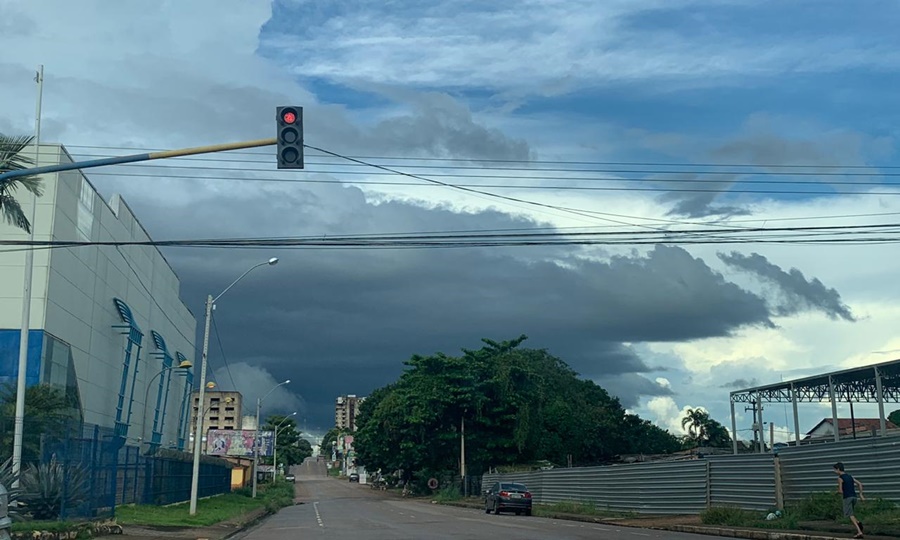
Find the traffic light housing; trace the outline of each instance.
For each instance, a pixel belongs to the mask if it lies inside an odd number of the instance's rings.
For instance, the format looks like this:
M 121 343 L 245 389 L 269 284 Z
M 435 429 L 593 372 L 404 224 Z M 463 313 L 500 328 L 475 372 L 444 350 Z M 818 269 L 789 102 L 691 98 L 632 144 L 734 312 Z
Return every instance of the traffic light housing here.
M 277 169 L 304 169 L 303 126 L 303 107 L 285 106 L 278 106 L 276 112 L 277 134 Z

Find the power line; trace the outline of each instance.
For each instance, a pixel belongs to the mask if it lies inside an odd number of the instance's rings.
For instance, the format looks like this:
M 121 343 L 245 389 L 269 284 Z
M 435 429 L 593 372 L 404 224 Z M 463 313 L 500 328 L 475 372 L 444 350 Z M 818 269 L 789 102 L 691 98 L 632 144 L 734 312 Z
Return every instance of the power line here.
M 227 374 L 231 382 L 233 390 L 237 390 L 237 386 L 232 375 L 228 361 L 223 347 L 218 329 L 214 312 L 212 312 L 211 317 L 214 329 L 214 331 L 219 347 L 220 351 Z
M 506 159 L 421 157 L 401 156 L 387 156 L 351 155 L 347 157 L 365 160 L 407 161 L 460 162 L 483 163 L 520 163 L 543 164 L 576 165 L 676 167 L 728 167 L 751 168 L 787 168 L 846 169 L 900 169 L 900 166 L 886 165 L 815 164 L 770 164 L 748 163 L 714 163 L 692 162 L 685 163 L 673 162 L 586 161 L 572 160 Z M 67 148 L 84 148 L 89 149 L 112 150 L 161 151 L 168 149 L 160 148 L 146 148 L 114 146 L 80 145 L 66 145 Z M 260 156 L 269 156 L 269 154 L 253 151 L 231 151 L 230 154 Z M 313 157 L 330 157 L 326 154 L 320 154 Z M 188 159 L 210 159 L 208 158 L 184 158 Z

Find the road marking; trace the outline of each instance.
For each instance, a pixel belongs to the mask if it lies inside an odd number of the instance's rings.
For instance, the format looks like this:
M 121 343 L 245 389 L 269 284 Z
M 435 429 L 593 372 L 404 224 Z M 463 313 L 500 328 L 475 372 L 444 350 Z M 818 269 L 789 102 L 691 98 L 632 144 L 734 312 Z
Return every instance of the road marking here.
M 612 529 L 600 527 L 593 527 L 592 526 L 593 530 L 604 531 L 611 531 Z
M 314 502 L 313 506 L 315 511 L 317 521 L 319 526 L 323 528 L 324 528 L 324 524 L 319 511 L 318 506 L 319 502 Z
M 644 536 L 647 537 L 651 536 L 650 534 L 635 532 L 631 532 L 632 535 Z

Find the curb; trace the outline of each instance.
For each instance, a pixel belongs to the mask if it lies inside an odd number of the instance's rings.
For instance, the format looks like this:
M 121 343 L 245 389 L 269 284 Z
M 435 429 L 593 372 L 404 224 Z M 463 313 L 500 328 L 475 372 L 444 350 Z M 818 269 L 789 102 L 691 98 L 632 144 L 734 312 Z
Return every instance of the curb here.
M 842 540 L 844 537 L 828 536 L 824 536 L 816 534 L 777 532 L 758 530 L 737 529 L 686 525 L 673 525 L 666 527 L 653 527 L 651 528 L 677 532 L 719 536 L 726 537 L 743 538 L 755 540 Z

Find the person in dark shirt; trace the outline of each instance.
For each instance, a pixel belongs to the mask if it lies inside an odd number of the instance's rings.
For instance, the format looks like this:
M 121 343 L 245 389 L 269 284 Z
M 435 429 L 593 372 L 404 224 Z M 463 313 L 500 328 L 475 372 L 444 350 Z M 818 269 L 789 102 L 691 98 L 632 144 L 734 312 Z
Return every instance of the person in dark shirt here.
M 842 462 L 839 462 L 834 465 L 834 471 L 838 476 L 838 491 L 841 495 L 843 500 L 843 512 L 845 516 L 849 518 L 856 528 L 858 532 L 854 538 L 863 538 L 864 531 L 863 524 L 854 516 L 854 509 L 857 499 L 857 487 L 860 500 L 865 500 L 862 483 L 845 472 L 845 468 Z

